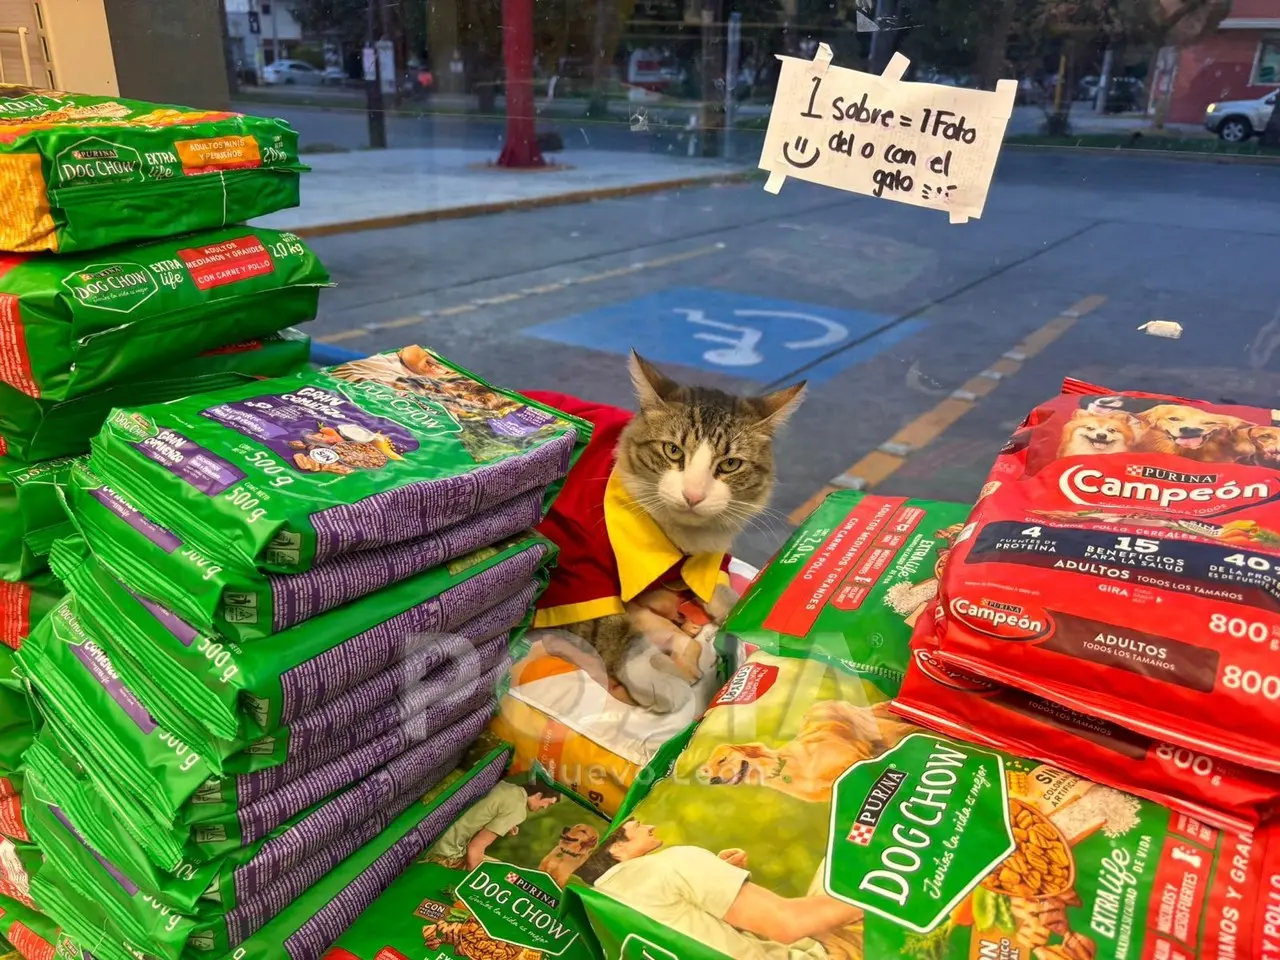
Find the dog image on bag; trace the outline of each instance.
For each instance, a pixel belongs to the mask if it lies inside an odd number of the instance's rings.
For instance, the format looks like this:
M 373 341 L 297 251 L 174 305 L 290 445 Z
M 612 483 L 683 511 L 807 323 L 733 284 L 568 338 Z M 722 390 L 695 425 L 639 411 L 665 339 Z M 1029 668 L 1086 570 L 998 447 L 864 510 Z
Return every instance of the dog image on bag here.
M 565 828 L 562 832 L 555 848 L 546 855 L 539 865 L 539 869 L 548 874 L 562 887 L 567 883 L 569 878 L 588 858 L 598 845 L 600 838 L 599 831 L 590 825 L 580 823 Z
M 1064 426 L 1062 440 L 1058 452 L 1059 457 L 1077 456 L 1110 453 L 1126 453 L 1134 450 L 1138 444 L 1140 426 L 1138 421 L 1127 413 L 1119 412 L 1094 413 L 1087 410 L 1076 410 Z
M 1280 467 L 1280 427 L 1251 425 L 1234 430 L 1237 458 L 1240 462 L 1261 466 Z
M 765 786 L 808 802 L 830 802 L 833 782 L 851 765 L 884 752 L 913 729 L 896 718 L 884 704 L 866 707 L 839 701 L 824 701 L 813 704 L 805 713 L 798 734 L 781 748 L 774 749 L 759 743 L 719 745 L 700 770 L 709 784 L 732 786 L 742 784 Z
M 1248 421 L 1232 416 L 1181 404 L 1160 404 L 1135 415 L 1143 428 L 1140 449 L 1145 452 L 1176 455 L 1205 462 L 1229 462 L 1238 459 L 1235 431 L 1252 426 Z

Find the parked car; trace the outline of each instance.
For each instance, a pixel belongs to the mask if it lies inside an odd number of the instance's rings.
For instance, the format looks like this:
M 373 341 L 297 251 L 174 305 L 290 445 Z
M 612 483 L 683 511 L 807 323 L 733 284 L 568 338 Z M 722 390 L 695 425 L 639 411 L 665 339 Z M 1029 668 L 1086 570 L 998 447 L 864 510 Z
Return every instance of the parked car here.
M 1254 135 L 1262 133 L 1271 117 L 1277 98 L 1277 93 L 1273 92 L 1259 99 L 1215 102 L 1208 105 L 1205 115 L 1205 127 L 1226 142 L 1238 143 L 1247 141 Z
M 1105 111 L 1109 113 L 1127 113 L 1140 112 L 1145 107 L 1146 95 L 1145 85 L 1139 78 L 1124 76 L 1112 78 L 1108 90 Z
M 325 68 L 321 75 L 320 83 L 341 86 L 347 84 L 348 76 L 345 70 L 339 66 L 330 66 Z
M 324 73 L 313 66 L 302 61 L 286 59 L 281 59 L 266 65 L 263 69 L 263 81 L 268 85 L 291 84 L 319 84 L 323 82 Z

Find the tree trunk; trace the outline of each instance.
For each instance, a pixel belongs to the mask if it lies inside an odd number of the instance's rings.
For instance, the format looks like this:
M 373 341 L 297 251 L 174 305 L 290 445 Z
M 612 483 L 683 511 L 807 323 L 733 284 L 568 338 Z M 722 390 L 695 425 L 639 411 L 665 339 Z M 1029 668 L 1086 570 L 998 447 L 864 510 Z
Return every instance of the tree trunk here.
M 721 151 L 721 137 L 724 121 L 724 105 L 722 89 L 717 81 L 723 82 L 724 72 L 724 47 L 720 35 L 723 5 L 722 0 L 703 0 L 701 30 L 702 55 L 701 60 L 701 104 L 700 133 L 702 140 L 700 154 L 707 157 L 719 156 Z
M 1152 113 L 1152 127 L 1158 130 L 1163 129 L 1166 122 L 1176 80 L 1178 51 L 1175 47 L 1165 46 L 1158 48 L 1147 75 L 1153 79 L 1152 102 L 1154 109 Z
M 505 142 L 497 165 L 515 168 L 541 167 L 546 164 L 536 142 L 536 120 L 533 90 L 533 0 L 503 0 L 503 39 L 506 74 L 505 84 L 507 123 Z
M 1108 43 L 1104 55 L 1102 67 L 1100 72 L 1098 88 L 1095 93 L 1094 109 L 1096 113 L 1106 114 L 1108 105 L 1114 59 L 1114 44 Z
M 894 45 L 897 31 L 881 28 L 872 33 L 869 57 L 869 73 L 881 74 L 894 54 Z M 898 6 L 897 0 L 876 0 L 874 14 L 874 18 L 878 25 L 883 22 L 887 22 L 896 15 Z
M 991 26 L 991 31 L 985 40 L 977 66 L 977 77 L 979 88 L 986 90 L 993 90 L 1004 72 L 1008 38 L 1011 31 L 1016 10 L 1017 0 L 1002 0 Z
M 606 52 L 607 38 L 612 35 L 607 22 L 609 12 L 614 0 L 596 0 L 593 30 L 592 91 L 587 108 L 587 117 L 608 117 L 608 103 L 606 90 L 608 67 L 612 59 L 612 51 Z

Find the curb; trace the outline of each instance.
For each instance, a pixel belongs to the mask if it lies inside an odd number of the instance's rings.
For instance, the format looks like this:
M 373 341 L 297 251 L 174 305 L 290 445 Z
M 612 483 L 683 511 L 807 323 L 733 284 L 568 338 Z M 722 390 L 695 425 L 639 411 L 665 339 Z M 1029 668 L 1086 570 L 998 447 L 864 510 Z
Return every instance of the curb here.
M 294 228 L 290 232 L 302 238 L 313 238 L 365 231 L 387 229 L 424 223 L 468 218 L 513 211 L 525 211 L 556 206 L 643 195 L 667 191 L 746 181 L 756 174 L 754 168 L 738 172 L 715 174 L 588 190 L 581 190 L 535 197 L 405 213 L 359 220 Z
M 1280 156 L 1219 154 L 1191 151 L 1172 151 L 1126 147 L 1101 147 L 1015 143 L 1005 142 L 1002 149 L 1030 152 L 1055 152 L 1102 156 L 1121 156 L 1148 159 L 1154 158 L 1203 163 L 1271 166 L 1280 165 Z

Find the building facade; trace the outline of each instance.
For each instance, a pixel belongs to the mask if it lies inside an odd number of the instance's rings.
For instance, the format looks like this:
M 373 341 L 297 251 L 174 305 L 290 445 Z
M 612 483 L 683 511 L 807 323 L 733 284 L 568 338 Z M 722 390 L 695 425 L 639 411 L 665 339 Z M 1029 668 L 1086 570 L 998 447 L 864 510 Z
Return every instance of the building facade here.
M 1206 106 L 1214 101 L 1251 99 L 1261 97 L 1280 87 L 1280 0 L 1233 0 L 1231 12 L 1214 33 L 1194 45 L 1164 51 L 1152 86 L 1153 105 L 1168 86 L 1172 87 L 1167 118 L 1170 122 L 1197 123 L 1203 119 Z

